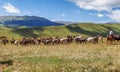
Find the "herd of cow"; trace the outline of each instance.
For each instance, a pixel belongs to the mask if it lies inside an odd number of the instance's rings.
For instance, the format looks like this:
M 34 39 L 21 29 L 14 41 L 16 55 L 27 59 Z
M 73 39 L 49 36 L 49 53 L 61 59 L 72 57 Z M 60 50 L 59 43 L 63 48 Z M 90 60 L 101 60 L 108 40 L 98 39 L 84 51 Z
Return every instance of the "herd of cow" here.
M 102 40 L 104 40 L 102 36 L 101 35 L 93 36 L 95 37 L 90 37 L 78 36 L 80 35 L 76 36 L 68 35 L 64 38 L 62 37 L 43 37 L 43 36 L 39 38 L 35 37 L 25 37 L 19 40 L 13 39 L 15 38 L 9 39 L 7 39 L 9 38 L 5 36 L 1 36 L 0 39 L 0 43 L 4 45 L 8 44 L 11 43 L 9 44 L 20 45 L 41 45 L 39 44 L 49 45 L 64 44 L 72 43 L 73 42 L 83 44 L 91 43 L 95 44 L 101 42 L 105 42 Z M 117 39 L 119 41 L 120 40 L 120 36 L 117 36 L 117 38 L 113 38 L 114 37 L 108 36 L 107 37 L 107 43 L 110 41 L 116 40 Z

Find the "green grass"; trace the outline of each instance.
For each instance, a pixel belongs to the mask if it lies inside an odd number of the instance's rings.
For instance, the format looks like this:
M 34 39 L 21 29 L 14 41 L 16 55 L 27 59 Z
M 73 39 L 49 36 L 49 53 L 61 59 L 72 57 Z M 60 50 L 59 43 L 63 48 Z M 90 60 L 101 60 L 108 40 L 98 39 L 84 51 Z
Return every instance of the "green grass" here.
M 0 72 L 44 72 L 120 72 L 120 45 L 119 41 L 116 45 L 106 45 L 106 41 L 103 42 L 105 43 L 93 44 L 78 44 L 74 43 L 65 45 L 50 45 L 46 46 L 42 44 L 38 46 L 30 45 L 32 46 L 17 46 L 9 44 L 5 45 L 5 46 L 0 44 L 0 61 L 14 60 L 13 61 L 13 65 L 9 66 L 10 65 L 0 65 Z M 112 30 L 116 33 L 114 34 L 119 34 L 120 28 L 120 24 L 77 24 L 79 25 L 74 25 L 56 26 L 45 27 L 29 28 L 13 28 L 0 26 L 0 36 L 8 36 L 8 38 L 15 37 L 15 38 L 19 38 L 24 36 L 29 37 L 35 36 L 39 37 L 43 35 L 44 36 L 65 36 L 69 34 L 72 35 L 77 35 L 79 34 L 87 36 L 91 36 L 99 34 L 106 36 L 109 32 L 109 30 Z
M 120 25 L 120 24 L 93 24 L 86 23 L 82 24 L 71 25 L 57 26 L 44 27 L 28 28 L 18 28 L 2 27 L 1 25 L 0 30 L 0 36 L 6 35 L 6 36 L 19 38 L 20 37 L 32 37 L 37 36 L 35 37 L 46 36 L 59 36 L 74 35 L 79 35 L 92 36 L 100 34 L 104 36 L 105 36 L 110 32 L 108 31 L 112 30 L 116 33 L 114 34 L 119 34 L 120 28 L 119 29 Z
M 0 45 L 0 57 L 1 61 L 5 61 L 6 59 L 10 60 L 13 60 L 13 65 L 9 66 L 10 65 L 0 65 L 0 71 L 3 72 L 12 72 L 16 71 L 25 72 L 77 72 L 75 71 L 82 72 L 119 72 L 120 70 L 120 44 L 119 42 L 115 45 L 106 45 L 106 43 L 92 44 L 78 44 L 74 43 L 65 45 L 52 45 L 46 46 L 42 44 L 38 46 L 31 45 L 29 46 L 18 46 L 7 44 L 9 45 L 3 46 L 5 45 Z M 2 58 L 2 57 L 3 56 L 7 59 Z

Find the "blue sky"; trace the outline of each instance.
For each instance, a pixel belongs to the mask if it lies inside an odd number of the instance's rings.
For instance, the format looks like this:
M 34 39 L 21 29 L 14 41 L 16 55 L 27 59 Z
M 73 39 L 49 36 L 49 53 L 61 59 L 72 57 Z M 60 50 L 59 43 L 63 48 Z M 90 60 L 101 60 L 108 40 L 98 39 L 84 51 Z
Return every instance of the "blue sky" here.
M 0 0 L 0 16 L 6 16 L 10 15 L 21 16 L 26 15 L 44 17 L 50 20 L 55 21 L 63 21 L 80 22 L 93 22 L 97 23 L 112 22 L 120 22 L 120 0 L 20 0 Z

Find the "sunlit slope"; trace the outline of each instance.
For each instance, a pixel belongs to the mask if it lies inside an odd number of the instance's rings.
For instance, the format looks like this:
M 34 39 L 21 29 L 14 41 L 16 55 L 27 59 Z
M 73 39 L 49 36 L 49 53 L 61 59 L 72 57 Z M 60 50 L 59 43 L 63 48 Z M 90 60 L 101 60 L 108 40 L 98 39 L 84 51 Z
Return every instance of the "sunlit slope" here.
M 109 30 L 111 30 L 115 32 L 115 34 L 120 34 L 120 24 L 95 24 L 85 23 L 83 24 L 75 24 L 71 25 L 57 26 L 40 27 L 32 28 L 13 28 L 0 26 L 0 36 L 4 36 L 3 35 L 10 37 L 32 37 L 47 36 L 59 36 L 74 35 L 79 35 L 92 36 L 100 34 L 104 36 L 106 36 L 109 32 Z

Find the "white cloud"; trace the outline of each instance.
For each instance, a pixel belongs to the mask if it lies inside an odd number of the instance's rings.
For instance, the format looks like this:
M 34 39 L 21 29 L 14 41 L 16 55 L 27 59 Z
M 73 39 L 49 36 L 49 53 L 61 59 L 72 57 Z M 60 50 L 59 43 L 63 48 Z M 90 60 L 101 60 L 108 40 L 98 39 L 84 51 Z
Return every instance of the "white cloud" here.
M 91 13 L 88 14 L 91 15 L 95 15 L 97 14 Z
M 29 12 L 25 12 L 28 14 L 32 14 L 32 12 L 28 11 Z
M 100 12 L 104 11 L 108 12 L 104 15 L 99 13 L 99 14 L 88 13 L 90 14 L 88 15 L 97 15 L 99 17 L 107 16 L 113 20 L 120 22 L 120 9 L 116 10 L 112 9 L 115 8 L 117 8 L 115 7 L 120 8 L 120 0 L 67 0 L 74 3 L 80 8 L 87 10 L 94 10 Z M 108 13 L 109 13 L 109 15 L 105 15 Z
M 12 13 L 21 13 L 20 9 L 19 9 L 10 3 L 4 3 L 4 5 L 2 6 L 7 12 Z
M 32 12 L 30 11 L 24 11 L 23 14 L 32 14 Z
M 107 21 L 100 21 L 102 22 L 98 22 L 101 23 L 107 23 Z
M 54 22 L 58 20 L 55 19 L 50 20 Z
M 65 17 L 66 15 L 64 13 L 60 16 Z
M 104 15 L 100 13 L 96 15 L 99 17 L 104 17 Z
M 108 11 L 109 12 L 113 9 L 111 8 L 120 7 L 120 0 L 67 0 L 73 2 L 74 3 L 78 6 L 83 9 L 90 10 L 103 11 Z
M 109 14 L 108 17 L 109 17 L 113 20 L 118 21 L 116 22 L 120 22 L 120 10 L 113 10 L 115 11 L 111 11 L 113 12 Z
M 100 17 L 104 17 L 105 16 L 101 13 L 96 14 L 92 13 L 89 13 L 89 15 Z

